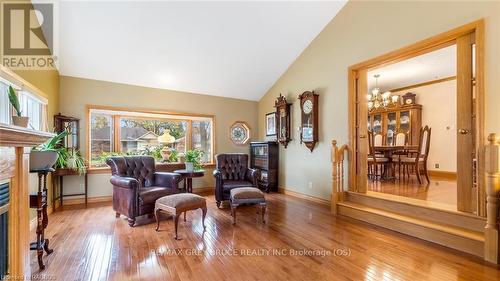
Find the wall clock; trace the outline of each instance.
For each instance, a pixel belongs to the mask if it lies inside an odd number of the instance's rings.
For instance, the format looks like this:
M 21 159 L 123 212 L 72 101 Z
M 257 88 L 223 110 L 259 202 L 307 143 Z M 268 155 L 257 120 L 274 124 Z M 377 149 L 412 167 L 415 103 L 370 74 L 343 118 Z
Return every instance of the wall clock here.
M 300 136 L 300 141 L 305 144 L 308 149 L 312 152 L 315 146 L 318 141 L 318 105 L 319 95 L 314 93 L 314 91 L 307 91 L 297 97 L 299 98 L 301 111 Z
M 405 105 L 412 105 L 416 103 L 416 94 L 409 92 L 402 96 L 404 106 Z
M 287 103 L 286 98 L 280 94 L 280 96 L 276 99 L 275 104 L 277 120 L 277 138 L 278 142 L 282 144 L 286 148 L 289 141 L 291 141 L 290 134 L 291 136 L 290 128 L 291 124 L 290 103 Z
M 246 122 L 240 121 L 236 121 L 230 128 L 230 138 L 233 143 L 237 145 L 243 145 L 247 143 L 249 141 L 250 137 L 250 128 Z

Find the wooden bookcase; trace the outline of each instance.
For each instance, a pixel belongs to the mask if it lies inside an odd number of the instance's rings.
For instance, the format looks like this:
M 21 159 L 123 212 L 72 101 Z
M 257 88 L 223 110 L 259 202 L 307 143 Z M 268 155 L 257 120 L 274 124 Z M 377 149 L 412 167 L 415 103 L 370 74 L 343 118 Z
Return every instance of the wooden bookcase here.
M 276 192 L 278 191 L 278 176 L 279 154 L 279 147 L 277 142 L 250 142 L 250 167 L 256 169 L 260 170 L 261 175 L 259 179 L 259 187 L 267 192 L 271 191 Z

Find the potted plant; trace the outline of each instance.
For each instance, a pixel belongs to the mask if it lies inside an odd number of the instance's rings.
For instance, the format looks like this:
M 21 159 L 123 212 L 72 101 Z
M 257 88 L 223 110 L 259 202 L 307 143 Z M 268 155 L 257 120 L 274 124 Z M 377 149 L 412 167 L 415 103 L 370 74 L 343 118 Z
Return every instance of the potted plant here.
M 59 144 L 65 136 L 66 137 L 70 132 L 64 131 L 51 138 L 46 142 L 32 149 L 30 155 L 30 170 L 44 169 L 51 168 L 57 161 L 59 166 L 60 165 L 64 164 L 66 152 L 64 147 L 59 146 Z
M 85 161 L 78 150 L 74 148 L 66 148 L 66 153 L 63 153 L 63 157 L 59 157 L 55 167 L 62 168 L 69 168 L 75 170 L 76 170 L 81 174 L 85 173 L 86 169 Z M 62 160 L 66 159 L 66 161 L 59 161 L 59 158 Z
M 13 124 L 17 126 L 23 127 L 27 128 L 29 121 L 29 117 L 23 117 L 22 114 L 18 97 L 13 87 L 9 85 L 8 91 L 8 95 L 10 103 L 16 112 L 17 115 L 13 115 L 12 118 Z
M 185 153 L 185 162 L 186 170 L 191 172 L 195 170 L 200 170 L 202 167 L 201 163 L 201 159 L 203 155 L 203 152 L 199 150 L 195 149 L 194 150 L 190 150 Z

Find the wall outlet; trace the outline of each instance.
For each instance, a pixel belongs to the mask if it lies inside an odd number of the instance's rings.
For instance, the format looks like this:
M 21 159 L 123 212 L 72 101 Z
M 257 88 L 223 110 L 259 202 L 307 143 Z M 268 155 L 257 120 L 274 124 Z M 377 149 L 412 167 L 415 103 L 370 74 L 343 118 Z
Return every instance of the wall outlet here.
M 439 169 L 439 163 L 435 163 L 435 168 L 438 169 Z
M 313 189 L 313 184 L 314 183 L 310 182 L 309 181 L 308 186 L 309 189 Z

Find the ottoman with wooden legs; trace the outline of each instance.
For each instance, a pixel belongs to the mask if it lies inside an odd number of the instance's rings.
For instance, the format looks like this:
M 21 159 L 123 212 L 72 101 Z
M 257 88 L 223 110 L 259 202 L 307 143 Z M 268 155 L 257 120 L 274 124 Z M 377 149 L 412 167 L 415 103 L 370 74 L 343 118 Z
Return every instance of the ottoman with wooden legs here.
M 157 224 L 156 231 L 159 231 L 160 221 L 160 217 L 159 219 L 160 212 L 164 212 L 173 216 L 174 217 L 175 231 L 175 239 L 180 240 L 178 237 L 178 224 L 179 216 L 184 212 L 184 221 L 186 221 L 186 212 L 191 210 L 202 209 L 202 223 L 204 230 L 205 228 L 204 220 L 206 216 L 207 210 L 206 203 L 206 199 L 201 196 L 195 194 L 189 193 L 180 193 L 178 194 L 174 194 L 162 197 L 156 200 L 155 204 L 155 208 L 154 212 Z
M 241 187 L 239 188 L 235 188 L 230 190 L 230 201 L 231 211 L 233 218 L 233 224 L 237 223 L 236 222 L 236 208 L 240 205 L 244 204 L 248 204 L 259 205 L 260 209 L 261 216 L 263 224 L 265 221 L 264 217 L 266 209 L 266 201 L 263 193 L 260 189 L 252 187 Z

